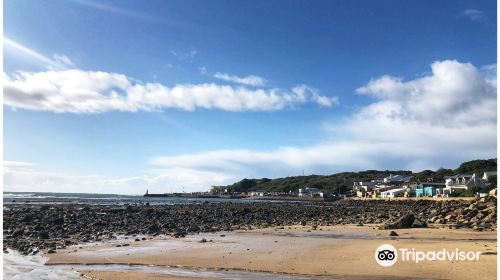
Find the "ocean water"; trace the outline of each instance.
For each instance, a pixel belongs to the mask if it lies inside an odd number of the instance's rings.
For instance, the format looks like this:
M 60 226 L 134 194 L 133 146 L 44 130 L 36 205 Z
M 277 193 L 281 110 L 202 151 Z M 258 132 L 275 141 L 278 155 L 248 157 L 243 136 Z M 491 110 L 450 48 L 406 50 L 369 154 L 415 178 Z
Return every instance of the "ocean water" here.
M 211 198 L 193 198 L 171 197 L 148 197 L 127 195 L 107 194 L 72 193 L 32 192 L 3 192 L 3 201 L 4 205 L 15 204 L 65 204 L 69 203 L 76 204 L 88 204 L 111 205 L 139 204 L 164 205 L 183 204 L 216 203 L 230 202 L 235 203 L 245 203 L 256 202 L 255 200 L 237 199 Z

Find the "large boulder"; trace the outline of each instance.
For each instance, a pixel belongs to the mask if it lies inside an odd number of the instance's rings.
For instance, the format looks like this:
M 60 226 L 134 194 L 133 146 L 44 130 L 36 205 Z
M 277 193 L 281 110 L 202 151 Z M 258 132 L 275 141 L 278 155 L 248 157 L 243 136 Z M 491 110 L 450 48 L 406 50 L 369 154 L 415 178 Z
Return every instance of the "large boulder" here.
M 396 221 L 391 223 L 392 222 L 389 222 L 385 224 L 380 227 L 382 229 L 394 229 L 411 228 L 415 220 L 415 215 L 412 213 L 411 213 L 403 216 Z

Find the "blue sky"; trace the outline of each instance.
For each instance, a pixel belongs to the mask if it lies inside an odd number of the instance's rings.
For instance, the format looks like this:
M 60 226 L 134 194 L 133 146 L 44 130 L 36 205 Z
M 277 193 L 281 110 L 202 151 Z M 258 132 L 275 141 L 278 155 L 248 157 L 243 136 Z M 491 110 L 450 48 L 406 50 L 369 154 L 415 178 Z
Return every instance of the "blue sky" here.
M 153 191 L 188 190 L 206 190 L 212 185 L 231 183 L 245 177 L 280 177 L 305 173 L 328 174 L 343 171 L 390 168 L 420 170 L 428 168 L 453 167 L 467 159 L 496 157 L 496 74 L 496 1 L 147 1 L 103 1 L 91 0 L 19 1 L 5 0 L 4 5 L 4 157 L 6 190 L 72 191 L 142 193 L 147 186 Z M 474 141 L 464 136 L 464 131 L 481 139 Z

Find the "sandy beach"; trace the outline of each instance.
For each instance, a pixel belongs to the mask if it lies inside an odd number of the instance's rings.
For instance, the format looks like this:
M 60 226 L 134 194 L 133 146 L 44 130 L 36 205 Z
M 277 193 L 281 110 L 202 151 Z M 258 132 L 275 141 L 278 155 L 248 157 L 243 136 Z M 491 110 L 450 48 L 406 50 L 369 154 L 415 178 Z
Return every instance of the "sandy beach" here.
M 371 225 L 320 226 L 315 231 L 309 226 L 295 226 L 189 235 L 181 239 L 163 236 L 136 242 L 131 239 L 121 239 L 110 242 L 89 244 L 82 247 L 73 246 L 54 254 L 44 255 L 49 258 L 47 264 L 93 264 L 80 272 L 87 277 L 95 279 L 196 279 L 195 274 L 190 276 L 178 276 L 165 273 L 102 271 L 92 268 L 97 264 L 126 264 L 162 266 L 194 269 L 237 270 L 341 279 L 405 278 L 422 279 L 492 279 L 496 277 L 496 231 L 479 232 L 463 229 L 458 230 L 441 227 L 396 230 L 399 236 L 389 237 L 389 230 L 380 230 Z M 423 261 L 418 263 L 407 261 L 399 261 L 392 267 L 383 267 L 377 264 L 374 257 L 375 249 L 382 244 L 390 244 L 398 248 L 406 248 L 426 251 L 443 249 L 481 252 L 480 260 L 476 261 Z

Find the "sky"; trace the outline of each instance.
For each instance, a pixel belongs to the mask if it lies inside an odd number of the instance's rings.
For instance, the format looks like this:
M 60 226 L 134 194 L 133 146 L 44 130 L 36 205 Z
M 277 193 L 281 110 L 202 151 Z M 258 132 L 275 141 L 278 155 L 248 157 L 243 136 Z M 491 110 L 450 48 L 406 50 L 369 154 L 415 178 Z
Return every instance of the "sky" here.
M 330 174 L 347 171 L 401 169 L 416 171 L 443 167 L 455 168 L 463 161 L 497 157 L 496 1 L 365 0 L 345 1 L 158 1 L 126 1 L 82 0 L 26 1 L 4 0 L 3 75 L 4 106 L 4 190 L 9 191 L 37 191 L 141 194 L 145 192 L 205 191 L 216 185 L 228 185 L 244 178 L 274 178 L 307 174 Z

